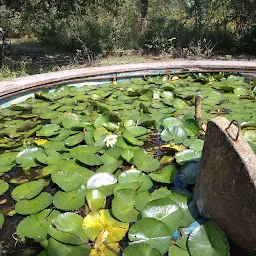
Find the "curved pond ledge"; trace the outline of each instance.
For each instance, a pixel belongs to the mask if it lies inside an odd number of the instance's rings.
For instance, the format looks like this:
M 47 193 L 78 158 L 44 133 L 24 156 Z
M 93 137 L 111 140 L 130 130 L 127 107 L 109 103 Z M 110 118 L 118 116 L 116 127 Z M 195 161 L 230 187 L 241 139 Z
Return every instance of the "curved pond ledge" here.
M 97 67 L 77 69 L 64 71 L 60 71 L 41 74 L 18 78 L 8 81 L 0 82 L 0 104 L 2 108 L 8 106 L 5 103 L 13 100 L 18 97 L 21 102 L 23 98 L 26 99 L 25 95 L 30 97 L 29 93 L 42 90 L 44 88 L 53 88 L 58 85 L 79 83 L 91 81 L 108 81 L 110 82 L 114 79 L 122 79 L 147 75 L 154 75 L 167 73 L 177 73 L 184 69 L 189 69 L 190 71 L 205 72 L 218 72 L 220 71 L 246 73 L 252 75 L 256 75 L 256 61 L 213 61 L 209 60 L 197 61 L 192 61 L 187 60 L 183 61 L 159 62 L 148 63 L 128 64 L 115 66 Z

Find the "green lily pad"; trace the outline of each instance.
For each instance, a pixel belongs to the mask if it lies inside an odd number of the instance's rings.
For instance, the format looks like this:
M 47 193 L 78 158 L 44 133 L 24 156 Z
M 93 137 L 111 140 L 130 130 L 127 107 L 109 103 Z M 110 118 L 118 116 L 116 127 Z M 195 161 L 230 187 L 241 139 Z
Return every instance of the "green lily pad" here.
M 187 134 L 184 128 L 183 128 L 179 126 L 170 126 L 162 131 L 161 135 L 161 139 L 166 142 L 173 141 L 175 142 L 173 143 L 180 143 L 184 142 L 187 138 Z
M 136 190 L 136 193 L 138 193 L 149 190 L 153 185 L 153 183 L 149 177 L 150 176 L 148 176 L 140 171 L 136 170 L 130 170 L 123 172 L 118 178 L 118 184 L 117 183 L 114 190 L 117 191 L 118 189 L 118 185 L 122 185 L 121 186 L 121 188 L 129 188 L 130 185 L 133 184 L 135 185 L 134 189 Z
M 127 127 L 127 131 L 131 134 L 132 134 L 133 137 L 138 137 L 144 135 L 148 133 L 148 129 L 144 127 L 140 126 L 129 126 L 131 127 Z
M 188 246 L 189 252 L 191 256 L 203 256 L 207 255 L 211 256 L 216 255 L 222 256 L 226 256 L 230 255 L 229 252 L 229 245 L 225 234 L 217 225 L 212 222 L 208 221 L 194 230 L 192 232 L 189 236 L 188 241 Z
M 5 219 L 3 214 L 1 212 L 0 215 L 0 229 L 1 229 L 4 223 Z
M 151 157 L 146 153 L 145 154 L 144 150 L 136 150 L 134 154 L 134 162 L 137 168 L 142 171 L 145 172 L 152 172 L 158 169 L 160 165 L 159 161 L 158 160 Z
M 84 241 L 88 243 L 88 239 L 85 234 L 82 227 L 83 219 L 82 217 L 74 213 L 64 213 L 59 215 L 53 219 L 51 225 L 48 230 L 49 235 L 60 242 L 67 244 L 76 245 L 80 245 L 84 244 Z
M 8 183 L 3 181 L 4 180 L 0 180 L 0 196 L 4 194 L 9 188 L 9 184 Z
M 178 227 L 179 227 L 181 218 L 183 217 L 183 213 L 180 207 L 173 200 L 166 198 L 160 198 L 162 199 L 157 199 L 149 202 L 144 208 L 142 212 L 142 218 L 154 218 L 158 220 L 161 220 L 169 229 L 172 234 Z
M 87 189 L 98 189 L 106 195 L 111 195 L 113 192 L 113 188 L 117 181 L 116 177 L 113 175 L 108 173 L 100 172 L 101 173 L 97 173 L 91 176 L 87 183 Z
M 70 171 L 63 170 L 65 171 L 54 171 L 51 175 L 52 181 L 57 184 L 60 188 L 66 192 L 69 192 L 77 188 L 82 184 L 83 180 L 82 176 L 79 175 L 79 173 Z
M 53 219 L 60 214 L 60 212 L 55 210 L 46 209 L 36 214 L 32 214 L 23 219 L 19 224 L 16 232 L 18 236 L 22 239 L 25 239 L 25 237 L 34 239 L 35 241 L 40 242 L 46 240 L 47 238 L 48 229 L 51 224 L 52 219 Z
M 61 128 L 59 125 L 55 124 L 47 124 L 49 125 L 45 125 L 38 131 L 36 133 L 37 136 L 48 137 L 58 134 L 59 134 L 59 131 Z
M 17 201 L 25 199 L 31 199 L 38 195 L 43 189 L 46 183 L 44 179 L 40 179 L 36 181 L 32 181 L 18 186 L 14 188 L 11 194 L 13 199 Z
M 79 189 L 74 190 L 70 192 L 65 192 L 59 191 L 54 195 L 53 202 L 54 206 L 58 209 L 67 211 L 71 210 L 75 210 L 80 208 L 85 205 L 86 187 L 82 185 Z
M 43 164 L 49 165 L 52 164 L 56 164 L 61 161 L 61 154 L 56 151 L 51 149 L 45 150 L 41 148 L 40 147 L 36 154 L 36 160 Z
M 173 126 L 181 126 L 183 122 L 182 119 L 173 117 L 167 117 L 169 118 L 165 118 L 162 122 L 162 126 L 163 124 L 164 128 L 167 128 Z
M 20 200 L 16 203 L 15 207 L 15 211 L 20 214 L 22 215 L 26 215 L 40 212 L 41 211 L 48 207 L 52 202 L 52 197 L 49 193 L 43 192 L 40 195 L 35 198 L 30 200 L 24 199 L 25 200 Z
M 139 210 L 140 211 L 142 211 L 146 204 L 152 200 L 151 195 L 148 191 L 144 191 L 144 192 L 139 193 L 135 195 L 134 200 L 134 204 L 135 208 Z
M 106 202 L 106 198 L 105 194 L 101 192 L 101 191 L 97 189 L 92 189 L 94 190 L 88 190 L 86 195 L 86 199 L 89 207 L 91 211 L 97 211 L 104 208 Z
M 50 238 L 49 241 L 47 251 L 47 255 L 50 256 L 75 256 L 73 255 L 80 256 L 89 256 L 92 249 L 93 248 L 85 244 L 76 246 L 63 243 L 62 243 L 58 241 L 53 238 Z
M 65 145 L 69 147 L 72 147 L 80 143 L 84 140 L 84 136 L 85 136 L 83 132 L 81 132 L 77 134 L 69 137 L 65 139 Z
M 123 253 L 123 256 L 132 256 L 136 255 L 145 256 L 161 256 L 161 254 L 157 249 L 153 248 L 148 244 L 144 243 L 140 243 L 136 244 L 132 244 L 127 247 Z
M 139 211 L 136 210 L 134 206 L 134 202 L 135 190 L 131 189 L 121 189 L 116 192 L 114 197 L 112 201 L 112 211 L 114 216 L 119 220 L 123 222 L 136 222 L 139 214 Z
M 151 247 L 156 249 L 160 251 L 161 255 L 168 251 L 168 250 L 171 245 L 171 238 L 170 233 L 171 235 L 169 228 L 161 221 L 157 220 L 153 218 L 145 218 L 138 221 L 133 225 L 131 226 L 129 231 L 128 233 L 128 237 L 130 241 L 134 242 L 134 244 L 141 243 L 145 243 L 150 245 Z
M 20 152 L 16 157 L 16 163 L 21 165 L 24 170 L 27 170 L 31 168 L 31 167 L 35 167 L 39 165 L 38 164 L 36 161 L 36 155 L 39 148 L 35 147 L 30 147 L 32 148 L 27 148 Z
M 185 150 L 178 152 L 175 154 L 175 158 L 178 164 L 182 165 L 186 163 L 187 162 L 191 161 L 195 161 L 201 158 L 201 152 L 199 152 L 189 149 L 185 149 Z
M 144 142 L 139 140 L 133 136 L 130 132 L 126 131 L 122 134 L 123 136 L 123 137 L 125 140 L 133 145 L 141 146 L 145 143 Z
M 176 243 L 172 245 L 169 250 L 169 255 L 176 256 L 190 256 L 189 252 L 188 252 L 186 244 L 187 242 L 187 238 L 185 238 L 187 237 L 183 238 L 175 242 Z
M 169 165 L 155 172 L 153 172 L 149 174 L 150 178 L 158 182 L 165 183 L 169 183 L 169 184 L 173 182 L 176 176 L 177 170 L 175 166 L 171 165 Z

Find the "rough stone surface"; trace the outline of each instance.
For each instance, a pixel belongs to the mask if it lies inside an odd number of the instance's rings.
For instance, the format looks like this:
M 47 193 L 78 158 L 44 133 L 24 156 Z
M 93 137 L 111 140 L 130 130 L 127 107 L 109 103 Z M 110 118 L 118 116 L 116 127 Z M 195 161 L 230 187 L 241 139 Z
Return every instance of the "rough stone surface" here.
M 229 241 L 237 245 L 241 250 L 240 254 L 235 253 L 235 255 L 246 255 L 256 247 L 256 156 L 249 146 L 244 137 L 241 134 L 236 142 L 235 140 L 238 130 L 235 125 L 231 125 L 227 133 L 225 130 L 231 122 L 222 117 L 218 117 L 209 121 L 208 123 L 201 163 L 201 164 L 195 188 L 195 196 L 199 210 L 203 214 L 221 227 L 226 233 Z

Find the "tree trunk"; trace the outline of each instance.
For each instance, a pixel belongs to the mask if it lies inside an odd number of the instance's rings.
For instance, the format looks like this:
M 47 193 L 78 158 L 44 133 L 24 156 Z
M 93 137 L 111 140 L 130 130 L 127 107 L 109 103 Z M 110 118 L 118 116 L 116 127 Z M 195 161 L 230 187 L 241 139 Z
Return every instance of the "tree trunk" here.
M 149 10 L 148 0 L 141 0 L 141 30 L 141 34 L 144 34 L 146 32 L 148 25 L 148 8 Z

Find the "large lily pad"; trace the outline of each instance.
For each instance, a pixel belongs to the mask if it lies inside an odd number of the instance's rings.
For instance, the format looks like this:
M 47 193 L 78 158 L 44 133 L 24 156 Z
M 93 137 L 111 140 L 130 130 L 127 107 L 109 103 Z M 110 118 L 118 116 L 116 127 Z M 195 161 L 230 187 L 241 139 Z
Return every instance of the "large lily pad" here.
M 35 167 L 39 165 L 38 164 L 36 161 L 36 155 L 39 148 L 35 147 L 30 147 L 32 148 L 27 148 L 22 151 L 17 155 L 16 159 L 16 163 L 21 165 L 24 170 L 27 170 L 31 168 L 31 167 Z
M 159 250 L 161 254 L 164 254 L 169 248 L 171 244 L 170 231 L 168 227 L 161 221 L 157 220 L 153 218 L 145 218 L 138 221 L 133 225 L 131 227 L 128 233 L 128 236 L 129 240 L 135 243 L 145 243 L 149 244 L 152 248 Z
M 54 195 L 53 202 L 54 206 L 58 209 L 62 210 L 66 210 L 66 211 L 79 209 L 81 207 L 85 205 L 86 189 L 86 187 L 82 185 L 81 187 L 77 189 L 70 192 L 65 192 L 59 191 Z
M 0 196 L 4 194 L 9 188 L 9 184 L 8 183 L 3 181 L 4 180 L 0 180 Z
M 76 246 L 63 243 L 62 243 L 58 241 L 53 238 L 50 238 L 49 241 L 47 251 L 47 255 L 50 256 L 75 256 L 73 255 L 80 256 L 89 256 L 91 252 L 92 247 L 89 246 L 84 244 L 82 245 Z
M 25 200 L 20 200 L 16 203 L 15 207 L 15 211 L 20 214 L 22 215 L 26 215 L 40 212 L 41 211 L 48 207 L 52 202 L 52 197 L 49 193 L 43 192 L 40 195 L 35 198 L 30 200 L 24 199 Z
M 55 124 L 47 124 L 49 125 L 45 125 L 38 131 L 36 133 L 37 136 L 48 137 L 58 134 L 60 133 L 58 131 L 62 128 L 59 125 Z
M 133 222 L 137 221 L 138 216 L 140 212 L 136 210 L 134 206 L 134 202 L 135 190 L 131 189 L 122 189 L 117 191 L 112 201 L 112 211 L 114 216 L 118 219 L 123 222 Z
M 176 176 L 177 170 L 175 166 L 171 165 L 170 165 L 158 170 L 160 171 L 153 172 L 149 174 L 150 178 L 158 182 L 165 183 L 172 183 L 174 180 Z
M 123 254 L 123 256 L 132 256 L 136 255 L 145 256 L 161 256 L 161 254 L 157 249 L 153 248 L 148 244 L 144 243 L 139 243 L 137 244 L 133 244 L 128 246 L 125 250 Z
M 53 219 L 51 225 L 48 230 L 49 235 L 60 242 L 67 244 L 76 245 L 81 245 L 88 241 L 88 239 L 85 234 L 82 228 L 82 225 L 83 221 L 82 217 L 74 213 L 65 213 L 59 215 Z
M 203 256 L 207 255 L 211 256 L 215 255 L 224 256 L 228 256 L 229 254 L 229 245 L 227 241 L 225 233 L 215 224 L 212 222 L 208 221 L 194 230 L 192 232 L 189 236 L 188 241 L 188 246 L 189 252 L 191 256 Z
M 48 229 L 51 224 L 52 219 L 53 219 L 60 214 L 60 212 L 55 210 L 46 209 L 36 214 L 32 214 L 23 219 L 19 224 L 16 232 L 18 236 L 22 239 L 25 239 L 25 237 L 34 239 L 35 241 L 40 242 L 46 240 L 47 238 Z
M 158 160 L 151 157 L 146 153 L 142 150 L 137 150 L 134 154 L 134 162 L 137 168 L 142 171 L 147 172 L 152 172 L 158 169 L 160 165 L 159 161 Z
M 1 212 L 0 215 L 0 229 L 1 229 L 4 223 L 5 219 L 3 214 Z
M 175 154 L 175 158 L 178 164 L 182 165 L 186 163 L 186 162 L 193 161 L 198 161 L 201 157 L 201 152 L 198 152 L 190 149 L 186 149 L 186 150 L 181 151 Z
M 54 171 L 51 175 L 52 181 L 57 184 L 60 188 L 66 192 L 72 191 L 73 190 L 77 188 L 81 185 L 83 181 L 82 176 L 79 175 L 79 173 L 70 171 L 63 170 L 65 171 Z
M 16 152 L 12 152 L 8 153 L 5 153 L 0 155 L 0 167 L 12 165 L 15 161 L 17 154 Z
M 173 232 L 179 227 L 181 218 L 183 217 L 183 213 L 181 209 L 173 200 L 166 198 L 160 198 L 162 199 L 157 199 L 149 202 L 144 208 L 142 212 L 142 218 L 154 218 L 161 221 L 166 224 L 166 225 L 170 230 L 171 234 Z
M 44 179 L 40 179 L 36 181 L 33 181 L 20 185 L 13 189 L 12 193 L 11 194 L 13 199 L 17 201 L 20 200 L 27 199 L 31 199 L 38 195 L 43 189 L 46 183 Z

